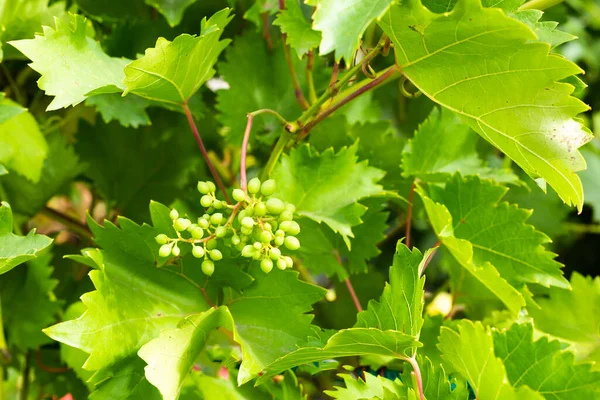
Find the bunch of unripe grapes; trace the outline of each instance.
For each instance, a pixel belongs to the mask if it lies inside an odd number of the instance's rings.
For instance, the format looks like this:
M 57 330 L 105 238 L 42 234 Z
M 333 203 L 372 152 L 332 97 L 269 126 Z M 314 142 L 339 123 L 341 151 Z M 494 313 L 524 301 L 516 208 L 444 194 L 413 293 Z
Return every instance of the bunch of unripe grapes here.
M 181 217 L 177 210 L 172 209 L 170 214 L 177 237 L 172 238 L 165 234 L 156 235 L 156 242 L 161 245 L 159 252 L 160 257 L 180 256 L 180 244 L 186 243 L 192 246 L 192 256 L 203 259 L 201 269 L 207 275 L 213 275 L 216 262 L 223 259 L 223 254 L 219 247 L 230 246 L 243 257 L 259 261 L 262 270 L 268 274 L 274 266 L 282 270 L 293 267 L 292 257 L 282 254 L 282 249 L 294 251 L 300 247 L 300 243 L 296 236 L 300 231 L 300 226 L 294 219 L 295 206 L 272 196 L 276 190 L 276 182 L 271 179 L 262 182 L 257 178 L 252 178 L 247 185 L 247 192 L 241 189 L 234 189 L 232 195 L 237 204 L 231 205 L 224 201 L 217 199 L 215 183 L 208 181 L 198 182 L 198 190 L 202 195 L 200 202 L 206 213 L 194 222 L 187 218 Z

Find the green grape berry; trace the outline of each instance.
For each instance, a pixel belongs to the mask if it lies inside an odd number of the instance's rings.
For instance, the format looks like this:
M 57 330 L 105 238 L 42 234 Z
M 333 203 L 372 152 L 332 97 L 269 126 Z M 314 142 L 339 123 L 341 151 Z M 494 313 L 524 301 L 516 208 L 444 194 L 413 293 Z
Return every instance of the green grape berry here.
M 283 229 L 279 229 L 275 232 L 275 236 L 278 237 L 284 237 L 285 235 L 285 231 L 281 230 Z
M 252 256 L 252 257 L 254 260 L 258 260 L 262 259 L 263 256 L 262 255 L 260 251 L 255 251 L 255 252 Z
M 223 203 L 224 202 L 216 200 L 218 201 L 214 201 L 212 206 L 217 210 L 224 209 L 222 208 L 226 207 L 226 202 L 224 206 Z
M 272 233 L 266 230 L 263 231 L 259 233 L 259 241 L 266 244 L 272 242 L 270 241 L 274 238 L 273 237 Z
M 179 232 L 187 230 L 187 228 L 191 225 L 191 221 L 189 219 L 183 218 L 179 218 L 174 221 L 173 227 Z
M 261 261 L 260 266 L 263 272 L 265 273 L 269 273 L 273 268 L 273 261 L 267 258 L 263 258 Z
M 248 236 L 252 234 L 253 232 L 253 228 L 249 228 L 242 226 L 241 229 L 241 233 Z
M 204 257 L 205 253 L 204 248 L 200 246 L 193 246 L 192 251 L 192 255 L 196 258 L 200 258 Z
M 264 202 L 259 202 L 255 204 L 254 209 L 254 215 L 260 217 L 266 215 L 268 210 L 267 211 L 267 207 Z
M 174 245 L 171 251 L 172 255 L 176 257 L 180 255 L 180 251 L 179 247 L 175 244 L 175 247 Z
M 280 246 L 284 244 L 284 237 L 282 236 L 276 236 L 274 240 L 274 244 L 277 246 Z
M 172 209 L 170 212 L 170 218 L 173 220 L 177 219 L 179 216 L 179 214 L 177 210 L 176 209 Z
M 189 229 L 189 231 L 193 239 L 198 240 L 202 239 L 202 238 L 204 235 L 204 230 L 199 226 L 195 225 L 193 228 Z
M 300 247 L 300 243 L 298 239 L 296 237 L 292 236 L 288 236 L 284 238 L 284 246 L 290 250 L 296 250 Z
M 209 226 L 210 225 L 208 220 L 204 218 L 199 218 L 197 222 L 199 226 L 200 227 L 204 229 L 208 228 Z
M 277 248 L 273 248 L 271 249 L 270 250 L 270 258 L 275 261 L 279 259 L 280 259 L 281 255 L 281 251 Z
M 244 191 L 236 188 L 236 189 L 233 190 L 232 195 L 232 196 L 237 202 L 241 202 L 245 201 L 246 197 L 246 195 Z
M 159 250 L 159 256 L 164 258 L 169 256 L 171 254 L 172 246 L 171 244 L 165 244 L 161 246 Z
M 261 242 L 260 244 L 260 242 L 257 242 L 259 241 L 253 243 L 253 247 L 257 250 L 263 249 L 262 248 L 263 246 Z
M 198 191 L 202 194 L 206 195 L 207 194 L 210 192 L 210 188 L 207 182 L 199 181 L 197 187 Z
M 214 213 L 210 218 L 210 223 L 214 225 L 221 225 L 223 222 L 224 221 L 224 217 L 222 213 Z
M 241 242 L 241 240 L 239 236 L 235 235 L 231 237 L 231 243 L 235 246 L 239 245 Z
M 277 230 L 278 226 L 277 222 L 273 221 L 267 221 L 265 224 L 265 228 L 271 231 L 273 231 Z
M 218 245 L 218 243 L 217 239 L 212 239 L 206 242 L 206 248 L 209 250 L 215 249 Z
M 261 188 L 261 194 L 264 196 L 270 196 L 275 193 L 276 189 L 276 184 L 275 180 L 271 179 L 268 180 L 262 183 Z
M 162 245 L 166 244 L 168 241 L 168 236 L 164 234 L 160 234 L 155 237 L 155 239 L 156 243 Z
M 287 267 L 287 263 L 285 259 L 283 258 L 279 258 L 276 262 L 277 267 L 281 270 L 285 270 Z
M 292 221 L 293 219 L 293 213 L 289 211 L 283 211 L 279 216 L 279 220 L 280 222 L 287 221 Z
M 242 250 L 241 255 L 244 257 L 249 258 L 253 256 L 256 250 L 255 249 L 252 245 L 245 245 L 243 249 Z
M 293 214 L 294 212 L 295 214 L 296 209 L 295 205 L 290 203 L 286 203 L 285 206 L 284 210 L 289 212 Z
M 270 214 L 278 215 L 284 211 L 284 206 L 285 208 L 284 202 L 277 198 L 269 198 L 266 203 L 267 209 Z
M 247 188 L 249 193 L 253 194 L 257 194 L 260 190 L 261 186 L 261 182 L 259 178 L 252 178 L 248 183 Z
M 222 253 L 221 251 L 217 249 L 214 249 L 209 252 L 209 254 L 210 258 L 215 261 L 218 261 L 222 259 L 223 257 Z
M 254 224 L 254 220 L 250 217 L 244 217 L 241 222 L 242 227 L 248 229 L 253 228 Z
M 280 229 L 289 234 L 290 235 L 297 235 L 300 231 L 300 227 L 298 223 L 294 221 L 283 221 L 280 225 Z
M 287 267 L 288 268 L 292 268 L 293 266 L 293 260 L 292 258 L 288 256 L 283 256 L 285 257 L 281 257 L 285 260 Z
M 215 236 L 218 238 L 222 238 L 226 236 L 227 234 L 227 228 L 224 226 L 220 226 L 216 228 L 215 232 Z
M 210 207 L 213 203 L 213 197 L 209 195 L 205 195 L 201 197 L 200 203 L 202 206 L 206 208 Z
M 214 193 L 216 190 L 216 186 L 213 182 L 209 181 L 206 182 L 209 187 L 210 192 Z
M 202 263 L 201 268 L 204 274 L 211 276 L 214 272 L 215 266 L 213 261 L 209 260 L 204 260 Z
M 244 211 L 245 216 L 252 217 L 254 214 L 254 205 L 249 205 Z

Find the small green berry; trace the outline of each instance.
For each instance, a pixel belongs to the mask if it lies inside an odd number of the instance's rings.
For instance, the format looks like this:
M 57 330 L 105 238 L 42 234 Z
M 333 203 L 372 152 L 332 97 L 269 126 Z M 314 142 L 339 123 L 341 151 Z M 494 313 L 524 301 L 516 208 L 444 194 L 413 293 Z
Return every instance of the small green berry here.
M 253 228 L 247 228 L 243 226 L 241 228 L 241 233 L 244 235 L 248 235 L 248 236 L 252 234 L 253 232 Z
M 268 180 L 262 183 L 261 188 L 261 194 L 264 196 L 270 196 L 275 192 L 276 188 L 276 184 L 275 180 L 271 179 Z
M 241 222 L 242 227 L 249 229 L 254 227 L 254 220 L 250 217 L 244 217 Z
M 296 209 L 295 205 L 290 203 L 286 203 L 285 206 L 285 211 L 287 211 L 293 214 L 294 212 L 295 214 Z
M 281 257 L 286 261 L 287 267 L 288 268 L 292 268 L 293 266 L 293 260 L 292 258 L 288 256 L 283 256 L 285 257 Z
M 160 234 L 155 237 L 155 242 L 156 240 L 157 244 L 163 245 L 167 243 L 169 238 L 168 237 L 168 236 L 164 234 Z
M 289 249 L 290 250 L 296 250 L 300 247 L 300 243 L 298 239 L 296 237 L 292 236 L 286 236 L 284 242 L 285 247 Z
M 271 249 L 270 250 L 270 258 L 275 261 L 276 260 L 280 259 L 281 255 L 281 251 L 277 248 L 273 248 Z
M 198 240 L 202 239 L 202 238 L 204 235 L 204 230 L 200 227 L 196 225 L 196 226 L 189 230 L 191 235 L 193 239 Z
M 270 214 L 278 215 L 284 211 L 284 206 L 285 208 L 283 201 L 277 198 L 271 198 L 267 200 L 266 205 L 267 209 Z
M 227 232 L 227 228 L 224 226 L 220 226 L 216 228 L 215 232 L 215 236 L 218 238 L 222 238 L 226 236 Z
M 214 239 L 214 238 L 206 242 L 206 248 L 209 250 L 215 249 L 218 245 L 218 243 L 217 239 Z
M 207 208 L 211 206 L 213 203 L 213 197 L 210 195 L 205 195 L 201 197 L 200 203 L 203 207 Z
M 251 257 L 254 255 L 255 251 L 254 247 L 251 245 L 245 245 L 243 249 L 242 250 L 241 255 L 244 257 L 250 258 Z
M 284 237 L 285 235 L 285 231 L 281 230 L 283 229 L 279 229 L 275 232 L 275 236 L 280 237 Z
M 207 194 L 210 192 L 210 188 L 207 182 L 199 181 L 197 187 L 198 191 L 202 194 L 206 195 Z
M 204 218 L 199 218 L 197 222 L 198 222 L 199 227 L 203 228 L 204 229 L 208 228 L 209 226 L 210 225 L 208 220 Z
M 222 253 L 221 251 L 217 249 L 214 249 L 209 252 L 209 254 L 210 258 L 215 261 L 218 261 L 222 259 L 223 257 Z
M 255 252 L 252 256 L 253 259 L 256 260 L 260 260 L 262 257 L 262 253 L 259 251 L 255 251 Z
M 279 258 L 276 262 L 277 267 L 281 270 L 285 270 L 287 267 L 287 263 L 284 258 Z
M 276 230 L 278 226 L 277 222 L 273 221 L 267 221 L 265 224 L 265 229 L 267 229 L 270 231 L 274 231 Z
M 266 215 L 268 210 L 267 211 L 267 206 L 262 202 L 257 202 L 254 208 L 254 215 L 260 217 Z
M 245 201 L 246 197 L 245 191 L 235 188 L 232 193 L 232 197 L 238 202 L 240 202 Z
M 298 223 L 294 221 L 283 221 L 280 225 L 280 229 L 291 235 L 297 235 L 300 231 L 300 227 Z
M 280 246 L 284 244 L 284 237 L 282 236 L 276 236 L 274 240 L 274 244 L 277 246 Z
M 211 276 L 214 272 L 215 266 L 213 261 L 209 260 L 204 260 L 202 263 L 201 268 L 204 274 Z
M 216 191 L 216 187 L 214 183 L 210 181 L 208 181 L 206 182 L 209 188 L 209 191 L 213 193 Z
M 175 220 L 173 225 L 175 229 L 176 230 L 180 232 L 187 230 L 187 228 L 191 225 L 191 221 L 189 219 L 183 218 L 179 218 Z
M 262 248 L 263 246 L 261 242 L 260 244 L 260 242 L 257 242 L 259 241 L 253 243 L 253 247 L 257 250 L 263 249 Z
M 214 213 L 210 218 L 210 223 L 214 225 L 221 225 L 224 220 L 223 214 L 221 213 Z
M 289 211 L 282 211 L 279 217 L 279 221 L 281 222 L 286 221 L 292 221 L 293 219 L 293 213 L 292 213 Z
M 254 214 L 254 205 L 250 205 L 244 210 L 245 212 L 245 216 L 252 217 Z
M 269 273 L 273 268 L 273 261 L 267 258 L 263 258 L 265 259 L 262 259 L 260 264 L 261 268 L 264 273 Z
M 236 246 L 241 243 L 241 240 L 239 236 L 235 235 L 231 237 L 231 243 L 235 246 Z
M 273 237 L 272 233 L 266 230 L 263 231 L 259 233 L 259 241 L 266 244 L 272 242 L 270 241 L 274 238 Z
M 200 246 L 193 246 L 192 251 L 192 255 L 196 258 L 200 258 L 204 257 L 205 253 L 204 248 Z
M 177 210 L 173 209 L 170 212 L 170 218 L 173 220 L 177 219 L 179 216 L 179 214 Z
M 178 246 L 176 244 L 172 249 L 171 254 L 172 252 L 172 255 L 176 257 L 180 255 L 180 250 Z
M 213 202 L 213 207 L 217 210 L 223 209 L 224 207 L 223 202 L 217 200 Z
M 163 257 L 167 257 L 171 254 L 172 246 L 171 244 L 165 244 L 161 246 L 159 250 L 159 256 L 165 258 Z
M 261 186 L 261 182 L 259 178 L 252 178 L 248 183 L 247 188 L 249 193 L 253 194 L 257 194 L 260 190 Z

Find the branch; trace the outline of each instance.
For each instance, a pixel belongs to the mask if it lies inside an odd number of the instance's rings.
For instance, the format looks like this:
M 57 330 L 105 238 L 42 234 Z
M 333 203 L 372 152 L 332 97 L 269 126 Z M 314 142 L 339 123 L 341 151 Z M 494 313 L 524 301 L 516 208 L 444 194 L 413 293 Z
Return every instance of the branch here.
M 199 148 L 217 185 L 223 194 L 228 204 L 232 204 L 231 200 L 227 192 L 219 175 L 211 161 L 202 140 L 196 125 L 193 118 L 192 114 L 187 103 L 183 103 L 182 107 L 185 113 L 189 124 L 192 131 L 194 135 Z
M 68 216 L 58 211 L 47 206 L 46 206 L 40 210 L 39 213 L 64 225 L 69 231 L 81 237 L 85 238 L 89 240 L 93 240 L 93 235 L 91 231 L 88 226 L 75 219 Z
M 309 51 L 307 55 L 306 75 L 306 79 L 308 87 L 309 95 L 309 99 L 310 103 L 314 103 L 317 101 L 317 97 L 314 82 L 313 75 L 314 55 L 314 51 Z
M 363 311 L 362 307 L 353 287 L 353 286 L 349 278 L 346 278 L 345 281 L 347 287 L 352 299 L 356 309 L 359 313 Z

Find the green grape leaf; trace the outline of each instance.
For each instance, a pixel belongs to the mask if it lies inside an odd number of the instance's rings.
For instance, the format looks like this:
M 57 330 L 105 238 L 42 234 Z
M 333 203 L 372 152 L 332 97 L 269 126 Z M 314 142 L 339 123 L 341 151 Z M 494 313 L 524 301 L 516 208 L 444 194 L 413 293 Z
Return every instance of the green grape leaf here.
M 573 118 L 590 107 L 570 95 L 574 87 L 558 81 L 582 71 L 579 67 L 561 56 L 549 54 L 550 45 L 538 42 L 535 33 L 524 24 L 507 16 L 498 8 L 482 8 L 479 0 L 461 0 L 449 14 L 433 14 L 417 0 L 411 0 L 394 7 L 379 22 L 396 47 L 397 64 L 406 76 L 429 98 L 460 115 L 474 130 L 513 160 L 543 187 L 547 181 L 565 202 L 581 208 L 583 204 L 582 184 L 575 172 L 585 168 L 585 161 L 576 149 L 591 139 L 589 131 Z
M 339 62 L 343 57 L 348 66 L 354 62 L 354 53 L 358 48 L 363 34 L 369 25 L 383 16 L 394 0 L 379 0 L 365 1 L 343 0 L 308 0 L 307 4 L 317 7 L 314 16 L 313 29 L 322 32 L 322 39 L 319 49 L 322 56 L 335 50 L 335 60 Z
M 555 30 L 559 23 L 552 21 L 538 21 L 544 13 L 539 10 L 524 10 L 508 14 L 512 17 L 528 25 L 533 30 L 540 41 L 550 44 L 552 48 L 554 48 L 562 44 L 576 39 L 577 37 L 567 32 L 560 30 Z
M 66 144 L 63 135 L 57 131 L 47 136 L 49 150 L 48 155 L 44 163 L 39 181 L 35 184 L 17 174 L 11 174 L 3 178 L 1 182 L 9 198 L 14 200 L 11 205 L 16 212 L 26 215 L 32 216 L 45 206 L 50 199 L 71 183 L 74 178 L 84 171 L 85 165 L 81 163 L 72 146 Z
M 587 164 L 587 169 L 579 174 L 586 194 L 586 204 L 590 205 L 593 209 L 593 217 L 595 221 L 600 222 L 600 182 L 598 178 L 600 171 L 600 150 L 587 145 L 582 151 L 582 153 L 585 157 Z
M 209 306 L 198 287 L 180 274 L 158 267 L 157 255 L 158 245 L 154 242 L 155 230 L 147 225 L 140 226 L 125 218 L 119 218 L 120 229 L 106 220 L 104 228 L 98 225 L 89 217 L 88 223 L 100 248 L 101 263 L 98 270 L 92 270 L 89 275 L 97 291 L 84 294 L 81 298 L 88 309 L 81 317 L 55 325 L 45 330 L 46 334 L 58 341 L 91 354 L 83 367 L 91 371 L 109 367 L 137 352 L 141 346 L 158 336 L 162 329 L 175 327 L 184 316 L 207 310 Z
M 427 259 L 416 247 L 412 251 L 402 243 L 398 242 L 394 258 L 393 264 L 390 268 L 389 277 L 389 283 L 385 287 L 379 301 L 370 300 L 367 310 L 358 314 L 356 327 L 373 328 L 384 330 L 391 330 L 403 332 L 418 339 L 423 323 L 424 289 L 425 277 L 420 277 L 423 262 Z
M 338 376 L 344 380 L 345 387 L 336 386 L 334 390 L 325 390 L 325 394 L 339 400 L 383 399 L 392 394 L 398 399 L 407 399 L 409 389 L 405 386 L 400 379 L 391 380 L 379 375 L 376 376 L 366 372 L 363 377 L 357 378 L 350 374 L 338 374 Z
M 495 355 L 502 360 L 506 368 L 509 381 L 514 386 L 525 385 L 541 394 L 547 399 L 565 400 L 592 399 L 600 396 L 600 371 L 592 371 L 592 364 L 575 364 L 573 352 L 567 351 L 562 351 L 562 344 L 557 341 L 549 341 L 547 337 L 542 337 L 534 342 L 533 337 L 533 326 L 529 324 L 514 324 L 511 328 L 503 332 L 493 331 Z
M 137 128 L 138 126 L 151 124 L 150 118 L 146 112 L 146 108 L 150 105 L 149 101 L 143 98 L 135 96 L 126 96 L 124 97 L 117 93 L 108 93 L 91 96 L 84 102 L 88 106 L 95 106 L 106 124 L 113 120 L 117 120 L 122 126 Z
M 53 291 L 59 281 L 50 277 L 54 269 L 49 265 L 52 258 L 52 254 L 48 253 L 31 260 L 21 268 L 15 269 L 6 274 L 0 276 L 0 284 L 1 302 L 4 313 L 4 326 L 6 330 L 9 344 L 23 351 L 36 349 L 41 345 L 46 344 L 51 341 L 42 333 L 42 329 L 46 327 L 53 322 L 60 309 L 60 304 L 54 296 Z
M 367 161 L 357 162 L 357 145 L 341 149 L 337 154 L 331 148 L 320 154 L 316 152 L 307 145 L 303 145 L 294 149 L 287 155 L 283 155 L 280 162 L 271 174 L 272 178 L 279 182 L 286 182 L 286 185 L 280 185 L 276 194 L 280 198 L 295 205 L 298 215 L 305 216 L 319 223 L 324 222 L 335 232 L 340 234 L 350 250 L 350 238 L 354 236 L 351 228 L 362 223 L 361 217 L 366 213 L 366 207 L 357 202 L 369 197 L 386 194 L 381 186 L 376 183 L 384 177 L 384 172 L 368 165 Z
M 556 337 L 571 344 L 571 348 L 575 353 L 578 360 L 600 362 L 600 333 L 597 328 L 600 324 L 600 277 L 592 278 L 583 276 L 575 271 L 571 278 L 571 290 L 552 288 L 549 294 L 549 298 L 543 298 L 535 297 L 535 301 L 539 304 L 540 308 L 533 305 L 528 307 L 528 311 L 534 322 L 536 329 Z
M 194 4 L 198 0 L 145 0 L 145 3 L 153 7 L 161 13 L 165 18 L 168 22 L 171 27 L 177 26 L 181 21 L 183 17 L 184 12 L 190 5 Z
M 227 304 L 235 323 L 234 339 L 242 346 L 242 363 L 238 377 L 238 383 L 243 384 L 253 378 L 269 364 L 297 348 L 298 344 L 303 343 L 312 332 L 310 323 L 313 316 L 304 314 L 311 310 L 311 305 L 321 299 L 325 293 L 325 289 L 298 280 L 296 272 L 286 271 L 273 271 L 267 274 L 254 270 L 255 281 L 240 294 L 233 297 Z
M 145 374 L 148 381 L 158 388 L 165 400 L 177 400 L 185 379 L 197 357 L 203 349 L 210 333 L 221 326 L 233 331 L 233 319 L 227 307 L 211 308 L 205 312 L 187 317 L 180 322 L 176 329 L 163 330 L 158 338 L 154 339 L 147 343 L 138 351 L 138 355 L 149 364 L 145 368 Z
M 88 93 L 107 86 L 114 86 L 124 89 L 122 82 L 125 76 L 123 70 L 129 60 L 109 57 L 103 50 L 98 42 L 87 36 L 88 25 L 85 18 L 79 15 L 69 14 L 67 19 L 55 18 L 55 28 L 44 26 L 43 30 L 44 36 L 36 35 L 35 39 L 27 39 L 9 42 L 32 61 L 30 67 L 42 75 L 37 85 L 50 96 L 55 96 L 47 109 L 49 111 L 76 105 L 82 102 L 88 97 Z
M 326 341 L 310 342 L 276 360 L 265 368 L 264 373 L 256 382 L 259 384 L 290 368 L 304 364 L 328 359 L 351 356 L 360 356 L 373 355 L 389 357 L 400 359 L 407 359 L 414 348 L 421 345 L 415 338 L 400 331 L 388 330 L 381 330 L 373 328 L 351 328 L 337 331 Z
M 420 357 L 419 361 L 423 382 L 423 391 L 426 399 L 447 400 L 465 400 L 469 399 L 469 392 L 465 381 L 460 380 L 455 377 L 449 378 L 446 374 L 442 365 L 435 367 L 432 361 L 428 358 Z
M 463 319 L 457 326 L 457 331 L 445 327 L 441 327 L 440 341 L 439 346 L 442 352 L 442 357 L 450 372 L 455 372 L 467 380 L 474 392 L 477 399 L 482 400 L 502 399 L 507 400 L 543 400 L 542 396 L 534 392 L 526 386 L 522 386 L 516 389 L 509 383 L 505 367 L 502 362 L 494 353 L 494 345 L 491 333 L 479 322 L 473 322 Z
M 90 395 L 89 400 L 121 399 L 136 400 L 162 400 L 162 396 L 156 387 L 149 383 L 144 374 L 144 368 L 145 362 L 135 354 L 132 355 L 106 368 L 101 369 L 90 378 L 89 383 L 96 388 Z
M 39 181 L 44 161 L 48 153 L 48 145 L 38 126 L 37 122 L 33 116 L 25 109 L 2 94 L 0 97 L 0 162 L 10 170 L 15 171 L 24 176 L 31 181 L 35 182 Z
M 12 233 L 13 225 L 13 220 L 12 211 L 9 204 L 5 202 L 0 202 L 0 275 L 5 273 L 17 266 L 23 263 L 34 259 L 53 242 L 48 236 L 35 234 L 35 229 L 31 230 L 27 236 L 19 236 Z
M 449 175 L 459 171 L 462 175 L 477 175 L 487 178 L 491 178 L 500 182 L 517 182 L 519 178 L 509 169 L 490 169 L 480 158 L 476 149 L 477 135 L 453 113 L 445 109 L 434 108 L 427 119 L 420 125 L 414 136 L 409 142 L 403 152 L 402 158 L 403 176 L 408 177 L 415 177 L 426 182 L 445 181 Z
M 162 37 L 158 39 L 154 48 L 148 48 L 143 57 L 128 64 L 125 68 L 125 90 L 124 95 L 131 93 L 150 100 L 178 105 L 186 104 L 190 97 L 195 94 L 204 83 L 214 75 L 215 71 L 213 67 L 221 53 L 231 40 L 219 40 L 223 30 L 232 18 L 230 9 L 226 8 L 216 13 L 209 20 L 203 19 L 201 25 L 201 33 L 198 37 L 187 34 L 183 34 L 177 37 L 171 42 Z
M 321 39 L 321 34 L 317 31 L 313 30 L 310 23 L 305 17 L 297 0 L 285 0 L 285 9 L 279 13 L 273 24 L 280 27 L 282 32 L 287 35 L 287 42 L 291 48 L 295 49 L 299 58 L 300 58 L 309 51 L 319 46 Z
M 79 379 L 83 382 L 86 382 L 95 374 L 82 368 L 88 356 L 88 354 L 81 350 L 62 343 L 60 343 L 60 357 L 74 372 Z M 78 301 L 73 303 L 67 308 L 62 316 L 64 320 L 71 320 L 80 317 L 86 310 L 85 306 L 82 302 Z M 88 383 L 89 389 L 93 388 L 93 385 Z

